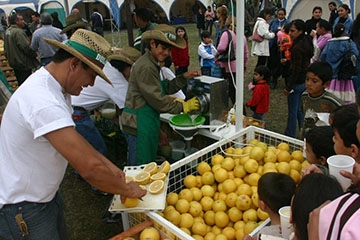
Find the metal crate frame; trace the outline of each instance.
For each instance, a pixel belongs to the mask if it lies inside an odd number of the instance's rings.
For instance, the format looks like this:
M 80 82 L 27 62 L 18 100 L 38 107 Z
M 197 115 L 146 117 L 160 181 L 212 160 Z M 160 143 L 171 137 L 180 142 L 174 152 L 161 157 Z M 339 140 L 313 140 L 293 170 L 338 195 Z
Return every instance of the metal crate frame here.
M 261 128 L 250 126 L 243 129 L 236 133 L 231 137 L 226 139 L 222 139 L 215 143 L 190 155 L 171 165 L 171 169 L 169 173 L 169 183 L 167 191 L 168 193 L 173 192 L 179 193 L 184 187 L 183 180 L 188 174 L 198 175 L 196 167 L 200 162 L 204 161 L 211 164 L 211 159 L 213 155 L 218 154 L 224 155 L 224 152 L 227 148 L 232 147 L 236 148 L 245 146 L 247 142 L 253 139 L 257 139 L 269 145 L 276 146 L 281 142 L 289 143 L 290 151 L 299 150 L 303 147 L 304 142 L 281 134 L 275 133 Z M 158 214 L 153 212 L 146 212 L 145 214 L 157 223 L 160 223 L 163 228 L 166 229 L 166 232 L 169 236 L 169 232 L 173 235 L 174 239 L 193 239 L 193 238 L 165 219 Z M 122 215 L 124 230 L 136 224 L 134 221 L 132 214 L 123 213 Z M 258 227 L 254 232 L 260 230 Z

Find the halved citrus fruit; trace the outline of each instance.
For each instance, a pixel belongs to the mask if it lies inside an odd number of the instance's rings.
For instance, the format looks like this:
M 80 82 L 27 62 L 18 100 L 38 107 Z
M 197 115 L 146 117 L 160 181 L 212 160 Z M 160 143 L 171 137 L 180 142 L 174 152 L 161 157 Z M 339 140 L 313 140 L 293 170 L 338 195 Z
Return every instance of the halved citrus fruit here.
M 137 183 L 144 185 L 148 183 L 149 183 L 150 179 L 150 173 L 148 172 L 145 171 L 141 172 L 134 177 L 136 178 L 134 178 Z
M 158 169 L 158 167 L 156 163 L 157 162 L 151 162 L 149 163 L 144 167 L 143 171 L 151 173 L 149 174 L 152 175 L 156 173 L 157 173 Z
M 153 182 L 152 182 L 149 187 L 149 189 L 148 189 L 150 193 L 154 194 L 158 194 L 159 193 L 163 190 L 164 186 L 164 181 L 162 180 L 157 180 Z
M 164 173 L 157 173 L 155 174 L 150 177 L 151 181 L 162 180 L 164 180 L 166 176 L 166 174 Z
M 126 198 L 125 203 L 124 201 L 124 205 L 128 208 L 132 208 L 137 206 L 139 202 L 139 199 L 137 198 Z
M 168 161 L 164 161 L 160 166 L 158 170 L 158 173 L 163 173 L 167 174 L 170 170 L 170 163 Z
M 126 183 L 133 181 L 134 181 L 134 177 L 130 176 L 125 176 L 125 179 Z

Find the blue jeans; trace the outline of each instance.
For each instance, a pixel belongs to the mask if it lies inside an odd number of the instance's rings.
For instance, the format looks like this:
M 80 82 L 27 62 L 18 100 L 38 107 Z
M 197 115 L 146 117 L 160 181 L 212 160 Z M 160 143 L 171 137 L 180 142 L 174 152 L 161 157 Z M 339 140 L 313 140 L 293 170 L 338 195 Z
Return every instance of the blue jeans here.
M 0 209 L 0 239 L 7 240 L 25 239 L 38 240 L 46 239 L 59 240 L 64 240 L 68 239 L 64 215 L 63 212 L 63 202 L 59 192 L 55 196 L 50 202 L 44 203 L 22 202 L 15 204 L 4 205 L 2 209 Z M 29 234 L 27 237 L 23 237 L 15 219 L 17 214 L 22 214 L 23 219 L 27 225 Z
M 82 135 L 95 149 L 105 156 L 106 156 L 107 150 L 106 145 L 99 131 L 95 125 L 91 120 L 89 115 L 88 112 L 81 110 L 74 110 L 73 115 L 74 121 L 76 125 L 76 129 L 78 133 Z M 80 117 L 80 120 L 75 118 Z
M 259 120 L 264 121 L 264 114 L 255 113 L 255 111 L 252 116 L 254 119 L 258 119 Z
M 302 84 L 297 84 L 293 85 L 293 89 L 292 87 L 293 92 L 287 96 L 288 106 L 288 112 L 287 125 L 285 131 L 285 135 L 295 138 L 296 137 L 297 123 L 299 124 L 299 129 L 302 125 L 303 117 L 300 106 L 301 106 L 301 95 L 306 88 L 304 83 Z
M 127 166 L 137 166 L 136 160 L 137 146 L 137 136 L 130 134 L 125 133 L 124 135 L 125 135 L 127 141 L 128 147 L 128 151 Z

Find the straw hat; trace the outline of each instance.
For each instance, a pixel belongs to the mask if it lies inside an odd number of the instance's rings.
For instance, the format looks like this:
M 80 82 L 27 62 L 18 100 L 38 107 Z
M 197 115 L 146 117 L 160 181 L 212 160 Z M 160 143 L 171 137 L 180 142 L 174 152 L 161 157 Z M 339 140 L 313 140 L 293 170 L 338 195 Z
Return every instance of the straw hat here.
M 111 45 L 102 37 L 98 34 L 94 32 L 83 29 L 78 29 L 65 44 L 56 40 L 52 39 L 43 38 L 45 42 L 56 47 L 57 48 L 61 48 L 68 52 L 83 62 L 96 72 L 99 76 L 112 85 L 111 81 L 107 78 L 102 69 L 106 62 L 107 57 L 111 54 Z
M 141 56 L 141 52 L 134 48 L 129 46 L 127 46 L 118 50 L 108 57 L 108 61 L 113 60 L 123 61 L 124 62 L 130 65 L 131 65 Z
M 80 15 L 76 14 L 72 14 L 65 18 L 66 27 L 65 25 L 64 29 L 61 32 L 61 34 L 65 33 L 75 28 L 82 28 L 87 26 L 91 26 L 91 24 L 83 21 Z
M 186 47 L 186 43 L 184 39 L 176 35 L 175 30 L 173 27 L 166 24 L 158 24 L 155 28 L 154 30 L 150 30 L 145 32 L 141 35 L 141 40 L 148 40 L 153 39 L 158 40 L 175 47 L 184 49 Z

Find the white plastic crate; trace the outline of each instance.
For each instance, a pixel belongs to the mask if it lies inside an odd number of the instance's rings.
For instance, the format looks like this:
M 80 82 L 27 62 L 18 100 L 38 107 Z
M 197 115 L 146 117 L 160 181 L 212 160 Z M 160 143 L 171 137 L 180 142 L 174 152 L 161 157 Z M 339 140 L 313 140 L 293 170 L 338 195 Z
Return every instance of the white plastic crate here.
M 216 154 L 223 154 L 226 149 L 230 147 L 243 147 L 250 139 L 257 139 L 269 145 L 276 146 L 281 142 L 289 143 L 290 151 L 299 150 L 303 147 L 304 143 L 305 142 L 292 138 L 260 128 L 250 126 L 236 133 L 230 139 L 222 139 L 215 143 L 188 156 L 177 162 L 172 164 L 169 176 L 169 183 L 167 193 L 174 192 L 179 193 L 184 188 L 183 184 L 183 180 L 187 175 L 192 174 L 197 175 L 197 171 L 196 167 L 200 162 L 204 161 L 210 164 L 212 156 Z M 193 238 L 165 219 L 156 213 L 152 212 L 148 212 L 145 214 L 156 222 L 160 223 L 167 233 L 171 233 L 175 237 L 171 239 L 193 239 Z M 123 214 L 123 218 L 124 230 L 134 225 L 133 214 L 128 215 Z M 267 224 L 265 223 L 256 229 L 251 235 L 256 235 L 254 234 Z M 127 222 L 131 226 L 126 226 Z

